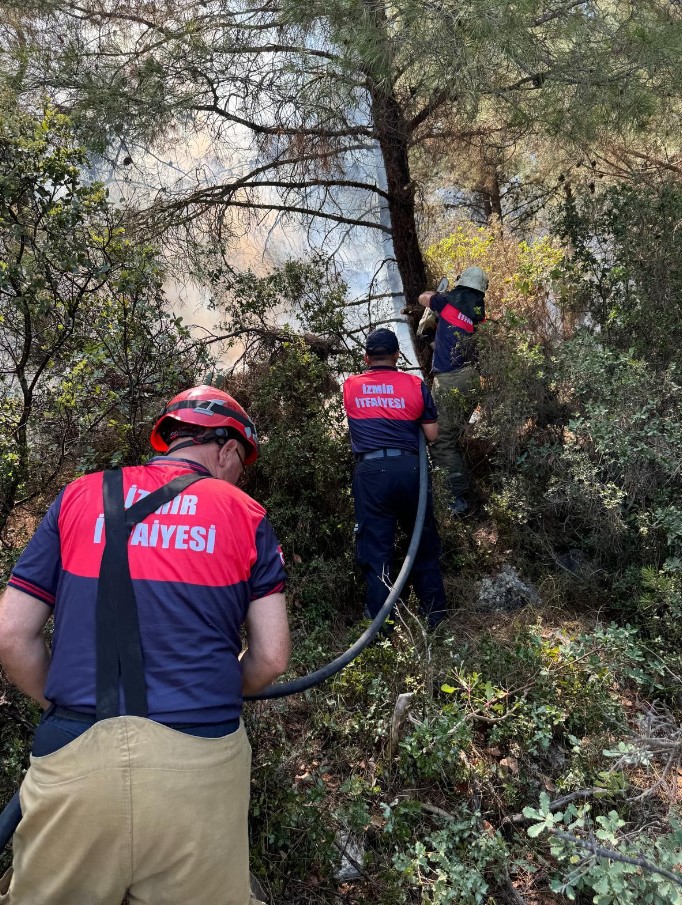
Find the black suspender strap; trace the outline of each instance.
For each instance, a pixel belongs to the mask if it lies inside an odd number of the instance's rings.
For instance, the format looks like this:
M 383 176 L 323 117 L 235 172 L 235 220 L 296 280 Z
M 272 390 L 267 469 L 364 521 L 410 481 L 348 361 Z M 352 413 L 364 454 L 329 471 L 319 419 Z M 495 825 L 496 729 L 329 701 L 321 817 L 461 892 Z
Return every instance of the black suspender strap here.
M 128 510 L 124 510 L 123 475 L 120 468 L 103 472 L 103 500 L 105 531 L 105 543 L 99 577 L 96 612 L 96 720 L 119 716 L 119 676 L 123 690 L 126 710 L 129 715 L 148 717 L 148 711 L 137 607 L 128 561 L 128 538 L 134 526 L 194 483 L 208 475 L 191 474 L 179 476 L 131 506 Z
M 135 524 L 141 522 L 161 506 L 172 500 L 192 484 L 209 476 L 195 473 L 179 476 L 138 501 L 125 511 L 126 528 L 129 534 Z M 121 505 L 123 505 L 123 493 L 121 480 L 121 491 L 120 495 Z

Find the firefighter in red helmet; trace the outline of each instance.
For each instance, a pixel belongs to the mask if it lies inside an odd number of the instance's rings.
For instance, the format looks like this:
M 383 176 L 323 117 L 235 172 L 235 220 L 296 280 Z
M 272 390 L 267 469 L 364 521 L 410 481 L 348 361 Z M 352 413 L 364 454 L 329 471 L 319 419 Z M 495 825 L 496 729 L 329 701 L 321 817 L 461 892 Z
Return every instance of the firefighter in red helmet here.
M 45 710 L 34 739 L 31 764 L 20 790 L 23 817 L 14 836 L 13 867 L 0 881 L 0 905 L 114 903 L 124 899 L 180 905 L 245 905 L 250 902 L 247 821 L 251 749 L 241 720 L 242 698 L 267 686 L 287 667 L 289 643 L 281 549 L 263 508 L 235 485 L 244 468 L 258 459 L 257 429 L 242 407 L 228 393 L 201 385 L 178 394 L 167 405 L 152 429 L 151 444 L 159 454 L 144 465 L 86 475 L 70 483 L 58 496 L 15 566 L 0 608 L 0 661 L 10 679 Z M 108 565 L 117 536 L 112 512 L 120 517 L 122 553 L 116 572 Z M 53 615 L 55 627 L 51 651 L 45 644 L 42 628 Z M 241 653 L 240 628 L 245 623 L 248 649 Z M 119 490 L 116 506 L 111 503 L 113 485 Z M 100 628 L 114 618 L 109 634 Z
M 221 446 L 230 439 L 236 439 L 242 446 L 245 454 L 244 465 L 248 466 L 255 462 L 260 452 L 256 428 L 242 407 L 228 394 L 210 386 L 202 385 L 182 392 L 173 398 L 166 406 L 153 428 L 150 439 L 152 447 L 161 452 L 167 452 L 171 443 L 175 452 L 183 448 L 213 442 Z M 182 437 L 193 438 L 181 446 L 173 442 Z

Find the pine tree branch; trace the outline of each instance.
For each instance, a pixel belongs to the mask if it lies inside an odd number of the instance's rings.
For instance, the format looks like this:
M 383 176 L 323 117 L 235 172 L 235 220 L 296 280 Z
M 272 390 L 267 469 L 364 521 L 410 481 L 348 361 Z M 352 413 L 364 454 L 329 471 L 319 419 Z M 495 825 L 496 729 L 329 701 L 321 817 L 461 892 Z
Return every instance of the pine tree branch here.
M 593 840 L 585 840 L 564 831 L 552 829 L 551 834 L 560 839 L 587 850 L 597 857 L 605 858 L 609 860 L 631 865 L 638 867 L 649 872 L 658 874 L 665 877 L 682 888 L 682 875 L 665 869 L 658 866 L 641 856 L 637 858 L 628 856 L 616 851 L 599 846 Z
M 446 89 L 436 93 L 422 109 L 418 113 L 413 116 L 408 125 L 409 132 L 412 132 L 427 119 L 441 106 L 449 99 L 449 93 Z
M 557 9 L 546 13 L 539 17 L 532 23 L 531 28 L 536 28 L 547 23 L 548 22 L 562 17 L 573 8 L 583 5 L 588 1 L 586 0 L 572 0 L 572 1 Z
M 192 105 L 192 110 L 199 112 L 207 112 L 212 113 L 227 121 L 244 126 L 256 134 L 279 136 L 321 137 L 326 139 L 345 138 L 360 136 L 375 138 L 375 130 L 360 126 L 354 126 L 346 129 L 332 130 L 321 127 L 314 128 L 298 127 L 284 127 L 280 125 L 267 126 L 229 112 L 216 103 Z
M 239 201 L 229 200 L 229 206 L 254 210 L 262 210 L 289 214 L 296 213 L 314 219 L 330 220 L 340 224 L 371 228 L 392 235 L 392 230 L 380 223 L 317 210 L 312 208 L 270 203 L 257 203 L 250 201 Z M 191 216 L 184 217 L 184 222 L 191 220 Z M 207 207 L 214 206 L 217 202 L 207 205 Z M 182 206 L 187 206 L 188 202 L 184 202 Z
M 269 180 L 252 181 L 225 185 L 212 190 L 204 190 L 204 196 L 194 196 L 193 203 L 213 203 L 217 200 L 228 200 L 233 193 L 241 189 L 264 188 L 279 188 L 287 191 L 320 188 L 354 188 L 378 195 L 388 200 L 389 195 L 373 183 L 339 179 L 311 179 L 297 181 Z

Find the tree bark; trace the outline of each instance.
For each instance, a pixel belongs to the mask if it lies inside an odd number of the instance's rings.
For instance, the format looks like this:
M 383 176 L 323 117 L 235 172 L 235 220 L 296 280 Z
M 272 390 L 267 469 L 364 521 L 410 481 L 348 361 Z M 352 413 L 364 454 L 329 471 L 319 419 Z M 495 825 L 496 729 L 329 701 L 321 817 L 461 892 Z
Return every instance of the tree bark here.
M 491 182 L 490 195 L 491 213 L 499 218 L 501 224 L 503 217 L 501 194 L 501 191 L 497 167 L 493 167 L 491 171 Z
M 388 194 L 388 206 L 391 217 L 393 243 L 396 262 L 402 281 L 407 305 L 416 305 L 418 296 L 426 287 L 426 270 L 418 239 L 415 209 L 415 187 L 411 179 L 408 150 L 409 128 L 395 94 L 384 91 L 377 85 L 369 85 L 374 123 L 384 164 Z
M 387 186 L 387 202 L 391 220 L 392 236 L 395 260 L 402 282 L 407 305 L 415 305 L 426 284 L 426 272 L 417 234 L 415 210 L 415 187 L 411 178 L 409 159 L 409 142 L 412 126 L 406 118 L 395 92 L 395 78 L 386 75 L 394 70 L 391 45 L 387 31 L 386 0 L 363 0 L 368 26 L 374 33 L 375 46 L 382 49 L 383 63 L 375 69 L 365 67 L 364 74 L 371 103 L 373 123 L 383 161 Z

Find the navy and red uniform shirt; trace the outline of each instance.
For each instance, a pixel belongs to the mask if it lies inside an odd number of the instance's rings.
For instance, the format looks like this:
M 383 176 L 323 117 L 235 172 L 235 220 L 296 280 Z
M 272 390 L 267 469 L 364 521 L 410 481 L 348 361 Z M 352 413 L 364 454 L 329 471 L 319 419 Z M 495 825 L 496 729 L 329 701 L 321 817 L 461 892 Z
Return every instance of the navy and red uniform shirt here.
M 437 411 L 429 389 L 420 377 L 402 372 L 394 367 L 373 367 L 361 374 L 351 376 L 345 380 L 343 390 L 344 404 L 349 426 L 353 453 L 359 454 L 383 448 L 395 448 L 418 452 L 420 424 L 437 421 Z
M 240 630 L 251 601 L 284 590 L 285 578 L 281 549 L 262 507 L 234 485 L 209 477 L 194 484 L 134 528 L 128 544 L 130 570 L 137 602 L 150 718 L 163 722 L 220 722 L 238 717 L 241 711 Z M 96 688 L 95 619 L 98 578 L 105 539 L 101 472 L 76 479 L 59 494 L 18 561 L 8 584 L 54 607 L 52 657 L 44 695 L 56 705 L 94 713 Z M 159 457 L 144 466 L 124 468 L 125 508 L 174 478 L 192 471 L 207 474 L 196 462 Z
M 485 319 L 484 293 L 464 287 L 456 287 L 454 291 L 446 294 L 437 293 L 431 297 L 430 306 L 439 316 L 436 333 L 432 372 L 439 373 L 459 370 L 474 361 L 473 336 L 476 325 Z

